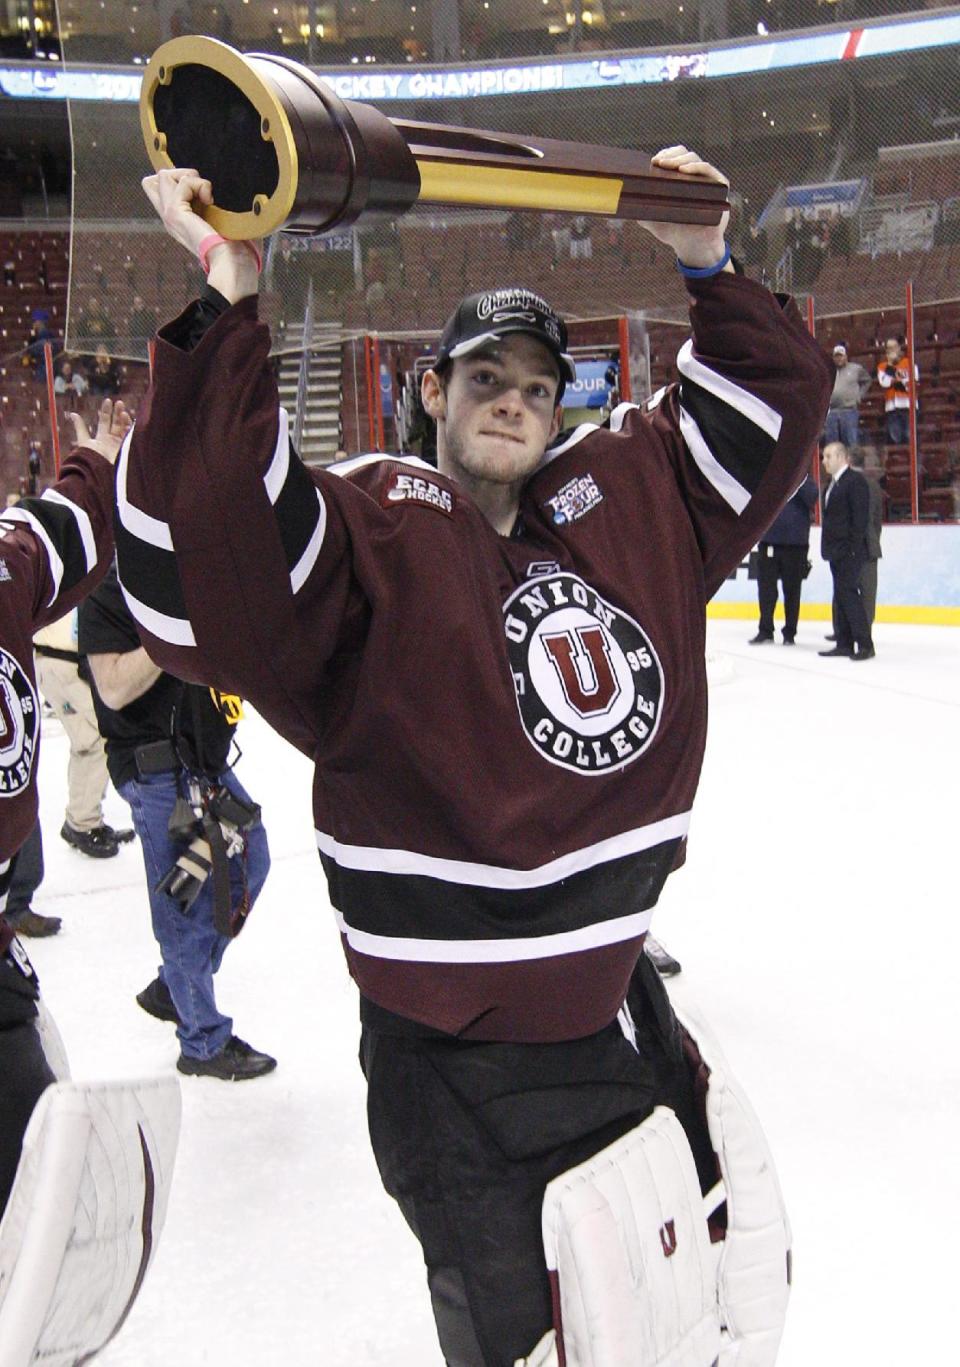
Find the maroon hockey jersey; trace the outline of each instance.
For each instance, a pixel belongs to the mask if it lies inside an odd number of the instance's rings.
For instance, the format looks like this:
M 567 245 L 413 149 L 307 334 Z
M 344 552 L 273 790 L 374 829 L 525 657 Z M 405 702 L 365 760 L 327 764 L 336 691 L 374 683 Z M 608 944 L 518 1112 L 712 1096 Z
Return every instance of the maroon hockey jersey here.
M 742 277 L 725 274 L 692 285 L 692 337 L 677 357 L 681 378 L 642 409 L 622 404 L 604 427 L 585 426 L 558 439 L 524 489 L 515 532 L 501 537 L 458 485 L 417 460 L 365 455 L 328 470 L 306 470 L 291 447 L 253 297 L 225 311 L 191 351 L 178 346 L 191 312 L 159 333 L 153 392 L 117 463 L 117 547 L 121 581 L 151 655 L 168 670 L 242 694 L 315 763 L 314 806 L 317 841 L 351 972 L 365 996 L 383 1008 L 441 1031 L 477 1039 L 547 1041 L 583 1036 L 610 1023 L 620 1007 L 658 896 L 686 836 L 706 733 L 705 604 L 801 482 L 827 406 L 834 372 L 792 305 Z
M 73 609 L 104 575 L 112 556 L 113 467 L 93 450 L 76 449 L 62 467 L 60 481 L 37 498 L 26 498 L 0 513 L 0 913 L 5 906 L 12 858 L 30 832 L 37 817 L 36 771 L 41 719 L 34 672 L 33 633 Z M 11 937 L 9 927 L 0 922 L 0 954 L 5 950 Z

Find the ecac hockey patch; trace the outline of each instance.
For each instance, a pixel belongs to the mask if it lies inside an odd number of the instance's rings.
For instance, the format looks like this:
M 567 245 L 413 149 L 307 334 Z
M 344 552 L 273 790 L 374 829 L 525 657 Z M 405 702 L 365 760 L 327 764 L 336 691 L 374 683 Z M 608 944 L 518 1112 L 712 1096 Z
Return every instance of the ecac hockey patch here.
M 603 496 L 592 475 L 588 474 L 571 480 L 560 489 L 555 496 L 547 500 L 545 506 L 552 510 L 552 520 L 557 525 L 563 525 L 579 520 L 594 508 L 603 500 Z
M 646 750 L 656 734 L 664 706 L 663 669 L 649 638 L 636 621 L 606 601 L 577 575 L 557 572 L 525 583 L 504 604 L 504 626 L 521 721 L 528 740 L 549 762 L 584 775 L 602 774 L 630 764 Z
M 24 669 L 12 654 L 0 646 L 0 798 L 14 797 L 28 787 L 36 754 L 40 717 L 36 694 Z
M 449 516 L 453 515 L 454 501 L 452 493 L 436 482 L 422 476 L 398 472 L 389 477 L 381 497 L 382 506 L 389 507 L 399 503 L 411 503 L 436 510 Z

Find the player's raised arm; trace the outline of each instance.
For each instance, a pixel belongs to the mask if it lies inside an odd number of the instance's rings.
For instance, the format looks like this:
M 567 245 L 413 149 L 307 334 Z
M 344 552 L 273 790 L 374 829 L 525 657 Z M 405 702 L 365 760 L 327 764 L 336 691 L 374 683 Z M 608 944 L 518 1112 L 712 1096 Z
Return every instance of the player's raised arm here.
M 701 549 L 708 597 L 715 591 L 801 483 L 822 425 L 833 383 L 833 366 L 804 326 L 793 300 L 774 294 L 738 273 L 723 237 L 725 221 L 716 227 L 647 223 L 648 230 L 674 250 L 691 299 L 692 338 L 681 347 L 677 359 L 680 381 L 655 397 L 653 425 L 663 437 Z M 656 164 L 726 182 L 721 173 L 680 146 L 657 154 Z
M 143 184 L 170 235 L 210 269 L 199 299 L 159 332 L 150 400 L 121 456 L 117 474 L 117 551 L 120 582 L 151 658 L 173 673 L 241 693 L 263 709 L 265 695 L 286 699 L 267 711 L 277 728 L 303 745 L 310 742 L 302 727 L 303 699 L 318 690 L 325 665 L 336 647 L 339 623 L 351 589 L 344 522 L 332 505 L 340 493 L 321 490 L 292 448 L 269 357 L 269 331 L 257 318 L 258 250 L 249 244 L 215 241 L 193 205 L 209 202 L 209 183 L 190 170 L 161 172 Z M 303 626 L 311 603 L 310 627 Z
M 132 424 L 123 402 L 105 399 L 100 407 L 96 434 L 91 436 L 79 414 L 68 414 L 74 427 L 75 447 L 63 465 L 59 481 L 38 497 L 26 497 L 0 514 L 4 556 L 17 558 L 17 577 L 29 581 L 21 586 L 31 595 L 32 630 L 37 630 L 64 615 L 80 602 L 106 572 L 113 554 L 112 508 L 113 498 L 113 467 L 122 441 Z

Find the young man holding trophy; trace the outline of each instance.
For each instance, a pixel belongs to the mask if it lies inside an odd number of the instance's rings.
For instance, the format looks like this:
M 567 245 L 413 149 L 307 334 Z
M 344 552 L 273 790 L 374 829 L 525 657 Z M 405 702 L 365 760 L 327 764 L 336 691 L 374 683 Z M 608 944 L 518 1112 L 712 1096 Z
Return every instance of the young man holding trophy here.
M 692 337 L 677 358 L 681 378 L 642 409 L 623 403 L 603 426 L 560 434 L 562 388 L 575 376 L 563 321 L 544 299 L 511 281 L 465 298 L 448 320 L 421 395 L 437 426 L 438 470 L 408 457 L 369 455 L 308 471 L 292 448 L 268 360 L 269 330 L 257 320 L 258 247 L 210 234 L 214 186 L 194 169 L 168 168 L 143 181 L 167 232 L 209 270 L 200 299 L 159 332 L 152 397 L 121 457 L 117 481 L 119 574 L 150 656 L 175 673 L 240 693 L 314 762 L 317 842 L 350 971 L 359 986 L 371 1138 L 382 1177 L 422 1244 L 442 1353 L 456 1367 L 577 1363 L 708 1367 L 727 1340 L 749 1340 L 752 1364 L 773 1363 L 788 1293 L 789 1231 L 764 1138 L 707 1032 L 688 1018 L 682 1027 L 641 949 L 661 887 L 682 858 L 706 733 L 705 604 L 801 481 L 829 399 L 833 373 L 791 304 L 737 273 L 724 240 L 724 223 L 648 223 L 690 285 Z M 714 185 L 725 177 L 682 146 L 655 156 L 653 166 Z

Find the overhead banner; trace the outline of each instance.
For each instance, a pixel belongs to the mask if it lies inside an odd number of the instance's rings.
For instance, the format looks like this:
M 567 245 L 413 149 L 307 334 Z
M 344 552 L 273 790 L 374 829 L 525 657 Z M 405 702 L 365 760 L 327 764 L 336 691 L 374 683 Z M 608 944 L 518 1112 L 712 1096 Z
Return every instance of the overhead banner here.
M 610 364 L 609 360 L 595 360 L 587 361 L 575 360 L 577 379 L 565 387 L 561 403 L 564 408 L 582 409 L 603 407 L 608 401 L 610 386 L 606 383 L 605 374 Z
M 701 49 L 553 62 L 453 68 L 315 70 L 343 99 L 378 102 L 464 99 L 665 83 L 732 76 L 906 52 L 960 43 L 960 14 L 840 29 Z M 135 68 L 65 69 L 55 65 L 36 66 L 23 63 L 0 66 L 0 90 L 11 98 L 64 99 L 83 101 L 137 102 L 142 78 Z

